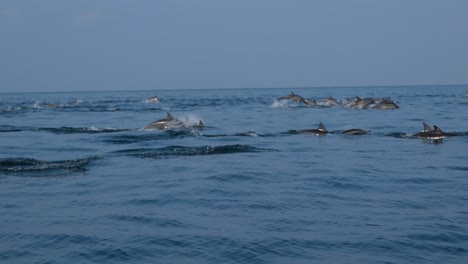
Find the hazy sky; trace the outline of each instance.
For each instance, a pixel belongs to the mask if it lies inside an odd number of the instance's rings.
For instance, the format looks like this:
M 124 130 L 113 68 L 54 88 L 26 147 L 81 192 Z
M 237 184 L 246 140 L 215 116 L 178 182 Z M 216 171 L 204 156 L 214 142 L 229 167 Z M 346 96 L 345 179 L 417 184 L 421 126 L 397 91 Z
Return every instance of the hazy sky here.
M 451 84 L 468 84 L 468 1 L 464 0 L 280 0 L 184 0 L 79 0 L 75 1 L 55 0 L 0 0 L 0 92 L 29 91 L 125 90 L 207 88 L 292 87 L 382 85 Z

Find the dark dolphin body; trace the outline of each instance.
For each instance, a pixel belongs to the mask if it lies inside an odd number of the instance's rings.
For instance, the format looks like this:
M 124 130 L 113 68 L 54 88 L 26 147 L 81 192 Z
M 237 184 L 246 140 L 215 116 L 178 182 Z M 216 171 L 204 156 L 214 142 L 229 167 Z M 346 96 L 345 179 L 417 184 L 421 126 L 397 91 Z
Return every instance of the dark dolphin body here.
M 435 126 L 434 125 L 434 129 L 431 129 L 430 126 L 425 123 L 423 123 L 423 131 L 415 134 L 413 136 L 418 138 L 429 139 L 435 139 L 433 140 L 441 139 L 454 136 L 458 136 L 456 134 L 443 132 L 439 127 Z
M 169 113 L 168 112 L 166 118 L 161 119 L 153 122 L 145 126 L 144 129 L 157 130 L 164 130 L 176 128 L 183 128 L 184 126 L 183 122 L 175 118 Z
M 151 130 L 166 130 L 170 129 L 189 128 L 196 128 L 200 129 L 204 127 L 204 123 L 200 120 L 198 124 L 194 125 L 188 126 L 185 124 L 180 120 L 175 118 L 169 113 L 168 112 L 166 118 L 161 119 L 153 122 L 145 126 L 144 129 Z
M 317 106 L 317 102 L 314 100 L 304 99 L 304 98 L 300 96 L 295 94 L 296 93 L 291 92 L 289 95 L 278 98 L 278 100 L 288 100 L 305 104 L 312 107 Z
M 396 103 L 389 99 L 384 98 L 379 101 L 376 102 L 373 106 L 374 109 L 387 110 L 395 109 L 399 109 L 399 107 Z
M 304 98 L 300 96 L 295 94 L 296 93 L 291 92 L 289 95 L 278 98 L 278 100 L 289 100 L 302 103 L 305 103 L 305 99 Z
M 319 136 L 325 135 L 329 133 L 329 132 L 324 126 L 321 122 L 318 129 L 314 129 L 304 130 L 299 131 L 299 133 L 309 134 L 313 134 Z
M 328 106 L 340 106 L 341 104 L 336 100 L 332 97 L 328 97 L 328 98 L 318 100 L 322 103 Z
M 372 98 L 364 98 L 356 97 L 354 101 L 354 108 L 363 109 L 368 109 L 369 106 L 375 102 L 376 101 Z

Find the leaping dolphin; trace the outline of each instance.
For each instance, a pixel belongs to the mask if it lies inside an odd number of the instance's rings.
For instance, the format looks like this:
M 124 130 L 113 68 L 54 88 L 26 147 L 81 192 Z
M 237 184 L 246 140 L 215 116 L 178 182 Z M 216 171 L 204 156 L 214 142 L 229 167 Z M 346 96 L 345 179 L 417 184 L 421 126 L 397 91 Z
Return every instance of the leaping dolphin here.
M 145 103 L 159 103 L 160 101 L 160 99 L 158 97 L 154 96 L 152 97 L 150 97 L 144 100 Z
M 290 100 L 296 102 L 302 103 L 307 105 L 311 107 L 313 107 L 317 106 L 317 104 L 316 100 L 312 99 L 306 99 L 298 95 L 293 92 L 292 91 L 289 95 L 277 98 L 279 99 L 277 100 Z
M 399 106 L 393 101 L 390 99 L 384 98 L 378 101 L 372 106 L 374 109 L 387 110 L 395 109 L 399 109 Z
M 341 104 L 336 100 L 332 97 L 330 95 L 330 97 L 323 99 L 318 100 L 324 104 L 324 105 L 331 106 L 340 106 Z
M 168 112 L 166 118 L 161 119 L 153 122 L 145 126 L 144 129 L 159 130 L 164 130 L 176 128 L 180 128 L 184 127 L 184 126 L 183 122 L 175 118 L 169 113 Z
M 289 100 L 302 103 L 306 103 L 306 102 L 304 98 L 300 96 L 295 94 L 296 93 L 291 92 L 289 95 L 278 98 L 278 100 Z
M 170 129 L 191 128 L 195 128 L 200 129 L 204 127 L 204 123 L 200 120 L 199 119 L 198 124 L 190 125 L 188 125 L 180 120 L 175 118 L 169 113 L 168 112 L 166 118 L 161 119 L 153 122 L 145 126 L 144 129 L 149 130 L 166 130 Z

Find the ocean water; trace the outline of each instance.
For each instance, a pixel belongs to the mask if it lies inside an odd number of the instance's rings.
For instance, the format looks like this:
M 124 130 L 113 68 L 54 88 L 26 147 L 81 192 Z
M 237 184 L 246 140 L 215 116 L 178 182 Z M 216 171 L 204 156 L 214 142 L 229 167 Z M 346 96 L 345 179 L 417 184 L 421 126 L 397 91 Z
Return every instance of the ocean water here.
M 468 97 L 468 86 L 366 87 L 344 88 L 154 91 L 119 92 L 0 94 L 0 263 L 468 263 Z M 276 100 L 291 92 L 310 98 L 389 97 L 401 107 L 395 110 L 353 109 L 342 107 L 308 108 L 297 103 Z M 144 130 L 145 125 L 165 117 L 168 112 L 188 125 L 202 120 L 206 127 L 155 131 Z M 287 131 L 317 128 L 321 121 L 330 131 L 358 128 L 372 131 L 367 135 L 355 136 L 332 133 L 325 136 L 293 133 Z M 422 122 L 438 126 L 443 130 L 458 135 L 437 142 L 415 138 L 410 135 L 422 131 Z M 144 103 L 144 98 L 158 95 L 161 103 Z

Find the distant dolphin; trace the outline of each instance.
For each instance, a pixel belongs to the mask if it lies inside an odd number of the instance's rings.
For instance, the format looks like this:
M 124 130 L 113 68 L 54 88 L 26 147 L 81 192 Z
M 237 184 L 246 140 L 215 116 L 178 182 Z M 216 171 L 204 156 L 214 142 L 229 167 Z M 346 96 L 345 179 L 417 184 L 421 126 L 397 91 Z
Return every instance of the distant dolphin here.
M 423 122 L 423 131 L 415 134 L 413 136 L 415 137 L 427 139 L 433 139 L 438 140 L 436 139 L 441 139 L 449 137 L 456 136 L 456 134 L 443 132 L 438 126 L 434 126 L 433 125 L 434 129 L 431 129 L 430 126 Z
M 369 106 L 375 102 L 376 101 L 372 98 L 364 98 L 356 97 L 354 101 L 354 107 L 360 109 L 368 109 Z
M 153 122 L 145 126 L 144 129 L 160 130 L 164 130 L 176 128 L 180 128 L 184 127 L 184 123 L 181 121 L 175 118 L 169 113 L 168 112 L 166 118 L 161 119 Z
M 197 124 L 193 125 L 188 125 L 183 122 L 180 120 L 175 118 L 169 113 L 168 112 L 166 118 L 161 119 L 153 122 L 145 126 L 144 129 L 151 130 L 166 130 L 170 129 L 191 128 L 195 128 L 200 129 L 204 127 L 204 123 L 200 120 Z
M 289 95 L 278 98 L 278 100 L 289 100 L 302 103 L 306 103 L 306 102 L 304 98 L 300 96 L 295 94 L 296 93 L 291 92 Z
M 302 97 L 292 92 L 289 95 L 278 98 L 278 100 L 288 100 L 305 104 L 311 107 L 313 107 L 317 106 L 317 102 L 313 99 L 305 99 Z
M 49 103 L 48 102 L 47 107 L 51 109 L 56 108 L 60 108 L 60 105 L 58 104 Z
M 145 103 L 159 103 L 160 101 L 160 99 L 158 97 L 154 96 L 152 97 L 150 97 L 144 100 Z
M 304 102 L 302 102 L 311 107 L 314 107 L 318 105 L 315 99 L 304 99 Z
M 332 97 L 328 97 L 328 98 L 318 100 L 328 106 L 340 106 L 341 104 Z
M 372 107 L 372 108 L 377 109 L 384 110 L 399 109 L 399 107 L 396 103 L 389 99 L 383 98 L 375 103 Z
M 325 135 L 329 133 L 329 132 L 321 122 L 318 129 L 314 129 L 304 130 L 300 131 L 300 133 L 309 134 L 313 134 L 319 136 Z

